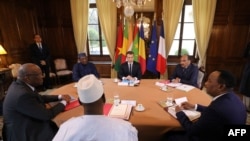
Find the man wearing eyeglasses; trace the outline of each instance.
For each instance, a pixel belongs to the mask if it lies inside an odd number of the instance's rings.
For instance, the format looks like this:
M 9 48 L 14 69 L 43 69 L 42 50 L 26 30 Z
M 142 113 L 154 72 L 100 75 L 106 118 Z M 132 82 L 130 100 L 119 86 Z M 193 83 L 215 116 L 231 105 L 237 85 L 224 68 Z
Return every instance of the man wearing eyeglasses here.
M 41 69 L 36 65 L 31 63 L 27 63 L 22 65 L 18 71 L 17 81 L 12 82 L 9 88 L 3 104 L 3 115 L 4 119 L 3 134 L 3 139 L 6 141 L 51 141 L 58 129 L 56 125 L 51 119 L 53 118 L 61 112 L 64 111 L 65 106 L 70 100 L 70 95 L 41 95 L 34 90 L 38 86 L 43 84 L 43 77 Z M 50 102 L 54 102 L 59 101 L 56 105 L 50 108 L 46 108 L 46 104 Z

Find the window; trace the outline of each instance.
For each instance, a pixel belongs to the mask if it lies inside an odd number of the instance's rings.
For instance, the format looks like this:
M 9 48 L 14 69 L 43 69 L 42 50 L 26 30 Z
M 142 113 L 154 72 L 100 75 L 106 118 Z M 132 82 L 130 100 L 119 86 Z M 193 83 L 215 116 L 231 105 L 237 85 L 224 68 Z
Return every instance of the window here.
M 191 3 L 191 1 L 189 1 L 185 0 L 182 11 L 179 21 L 178 25 L 173 42 L 169 53 L 169 56 L 180 56 L 183 54 L 187 54 L 194 57 L 196 49 L 195 35 L 194 30 L 193 11 Z
M 105 55 L 109 55 L 108 48 L 106 42 L 106 41 L 103 34 L 101 30 L 101 28 L 98 17 L 97 9 L 96 5 L 96 1 L 94 0 L 90 0 L 89 3 L 90 4 L 89 11 L 88 31 L 88 40 L 87 38 L 88 44 L 88 50 L 90 55 L 96 55 L 100 56 Z

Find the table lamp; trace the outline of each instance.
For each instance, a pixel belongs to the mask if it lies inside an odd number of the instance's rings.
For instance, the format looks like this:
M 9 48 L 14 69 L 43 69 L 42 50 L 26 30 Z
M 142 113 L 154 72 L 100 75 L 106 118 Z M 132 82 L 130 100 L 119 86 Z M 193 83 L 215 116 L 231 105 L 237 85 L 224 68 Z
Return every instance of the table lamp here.
M 0 55 L 4 55 L 8 53 L 6 51 L 1 44 L 0 45 Z M 0 67 L 2 65 L 2 61 L 0 56 Z

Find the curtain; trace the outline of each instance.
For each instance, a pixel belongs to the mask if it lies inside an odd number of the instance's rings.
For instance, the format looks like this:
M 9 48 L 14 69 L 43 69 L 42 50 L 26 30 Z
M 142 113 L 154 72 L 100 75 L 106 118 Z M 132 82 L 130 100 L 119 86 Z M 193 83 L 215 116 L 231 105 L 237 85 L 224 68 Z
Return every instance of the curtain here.
M 112 62 L 111 66 L 112 65 L 113 65 L 115 61 L 114 58 L 114 53 L 116 45 L 117 24 L 117 10 L 116 5 L 113 1 L 109 0 L 108 1 L 100 0 L 96 0 L 97 8 L 98 10 L 98 14 L 100 22 L 101 27 L 105 37 L 108 48 Z M 114 69 L 111 69 L 111 78 L 112 78 L 116 77 L 116 73 Z
M 178 24 L 184 1 L 185 0 L 163 0 L 163 16 L 162 14 L 164 25 L 165 41 L 166 53 L 167 58 L 175 35 Z M 160 78 L 167 78 L 168 71 L 164 72 L 166 73 Z
M 199 61 L 198 66 L 201 67 L 201 66 L 205 67 L 206 63 L 206 52 L 208 45 L 210 36 L 212 29 L 214 18 L 215 11 L 216 7 L 216 0 L 192 0 L 193 9 L 194 21 L 194 26 L 196 39 L 198 55 L 200 60 Z
M 88 0 L 70 0 L 71 8 L 72 21 L 73 25 L 74 36 L 78 53 L 82 52 L 86 52 L 87 50 L 86 46 L 87 36 L 88 18 L 89 3 Z

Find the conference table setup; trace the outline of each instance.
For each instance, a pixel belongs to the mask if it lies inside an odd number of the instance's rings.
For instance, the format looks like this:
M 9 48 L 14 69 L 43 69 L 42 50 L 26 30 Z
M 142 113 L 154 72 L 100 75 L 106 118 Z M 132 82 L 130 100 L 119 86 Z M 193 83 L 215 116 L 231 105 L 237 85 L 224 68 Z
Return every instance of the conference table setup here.
M 115 79 L 106 78 L 102 78 L 99 80 L 103 83 L 104 91 L 106 99 L 106 103 L 113 103 L 114 97 L 115 96 L 119 95 L 119 99 L 122 101 L 132 102 L 136 102 L 136 105 L 143 105 L 144 109 L 140 111 L 136 110 L 135 105 L 132 109 L 128 120 L 138 131 L 139 141 L 159 141 L 163 139 L 164 134 L 171 130 L 182 130 L 181 126 L 177 119 L 167 112 L 162 106 L 161 102 L 166 100 L 169 95 L 172 95 L 174 99 L 185 97 L 191 103 L 195 103 L 204 105 L 208 105 L 211 101 L 211 97 L 203 91 L 197 88 L 193 88 L 187 91 L 174 88 L 169 86 L 164 88 L 164 90 L 160 89 L 163 88 L 158 84 L 162 84 L 162 80 L 156 79 L 142 79 L 138 86 L 117 85 L 120 83 L 115 81 Z M 53 121 L 59 126 L 64 122 L 70 118 L 83 115 L 84 111 L 83 106 L 79 106 L 63 112 L 56 116 Z M 50 94 L 54 95 L 63 94 L 68 94 L 74 97 L 74 98 L 78 98 L 77 91 L 77 87 L 76 83 L 70 83 L 52 91 Z

